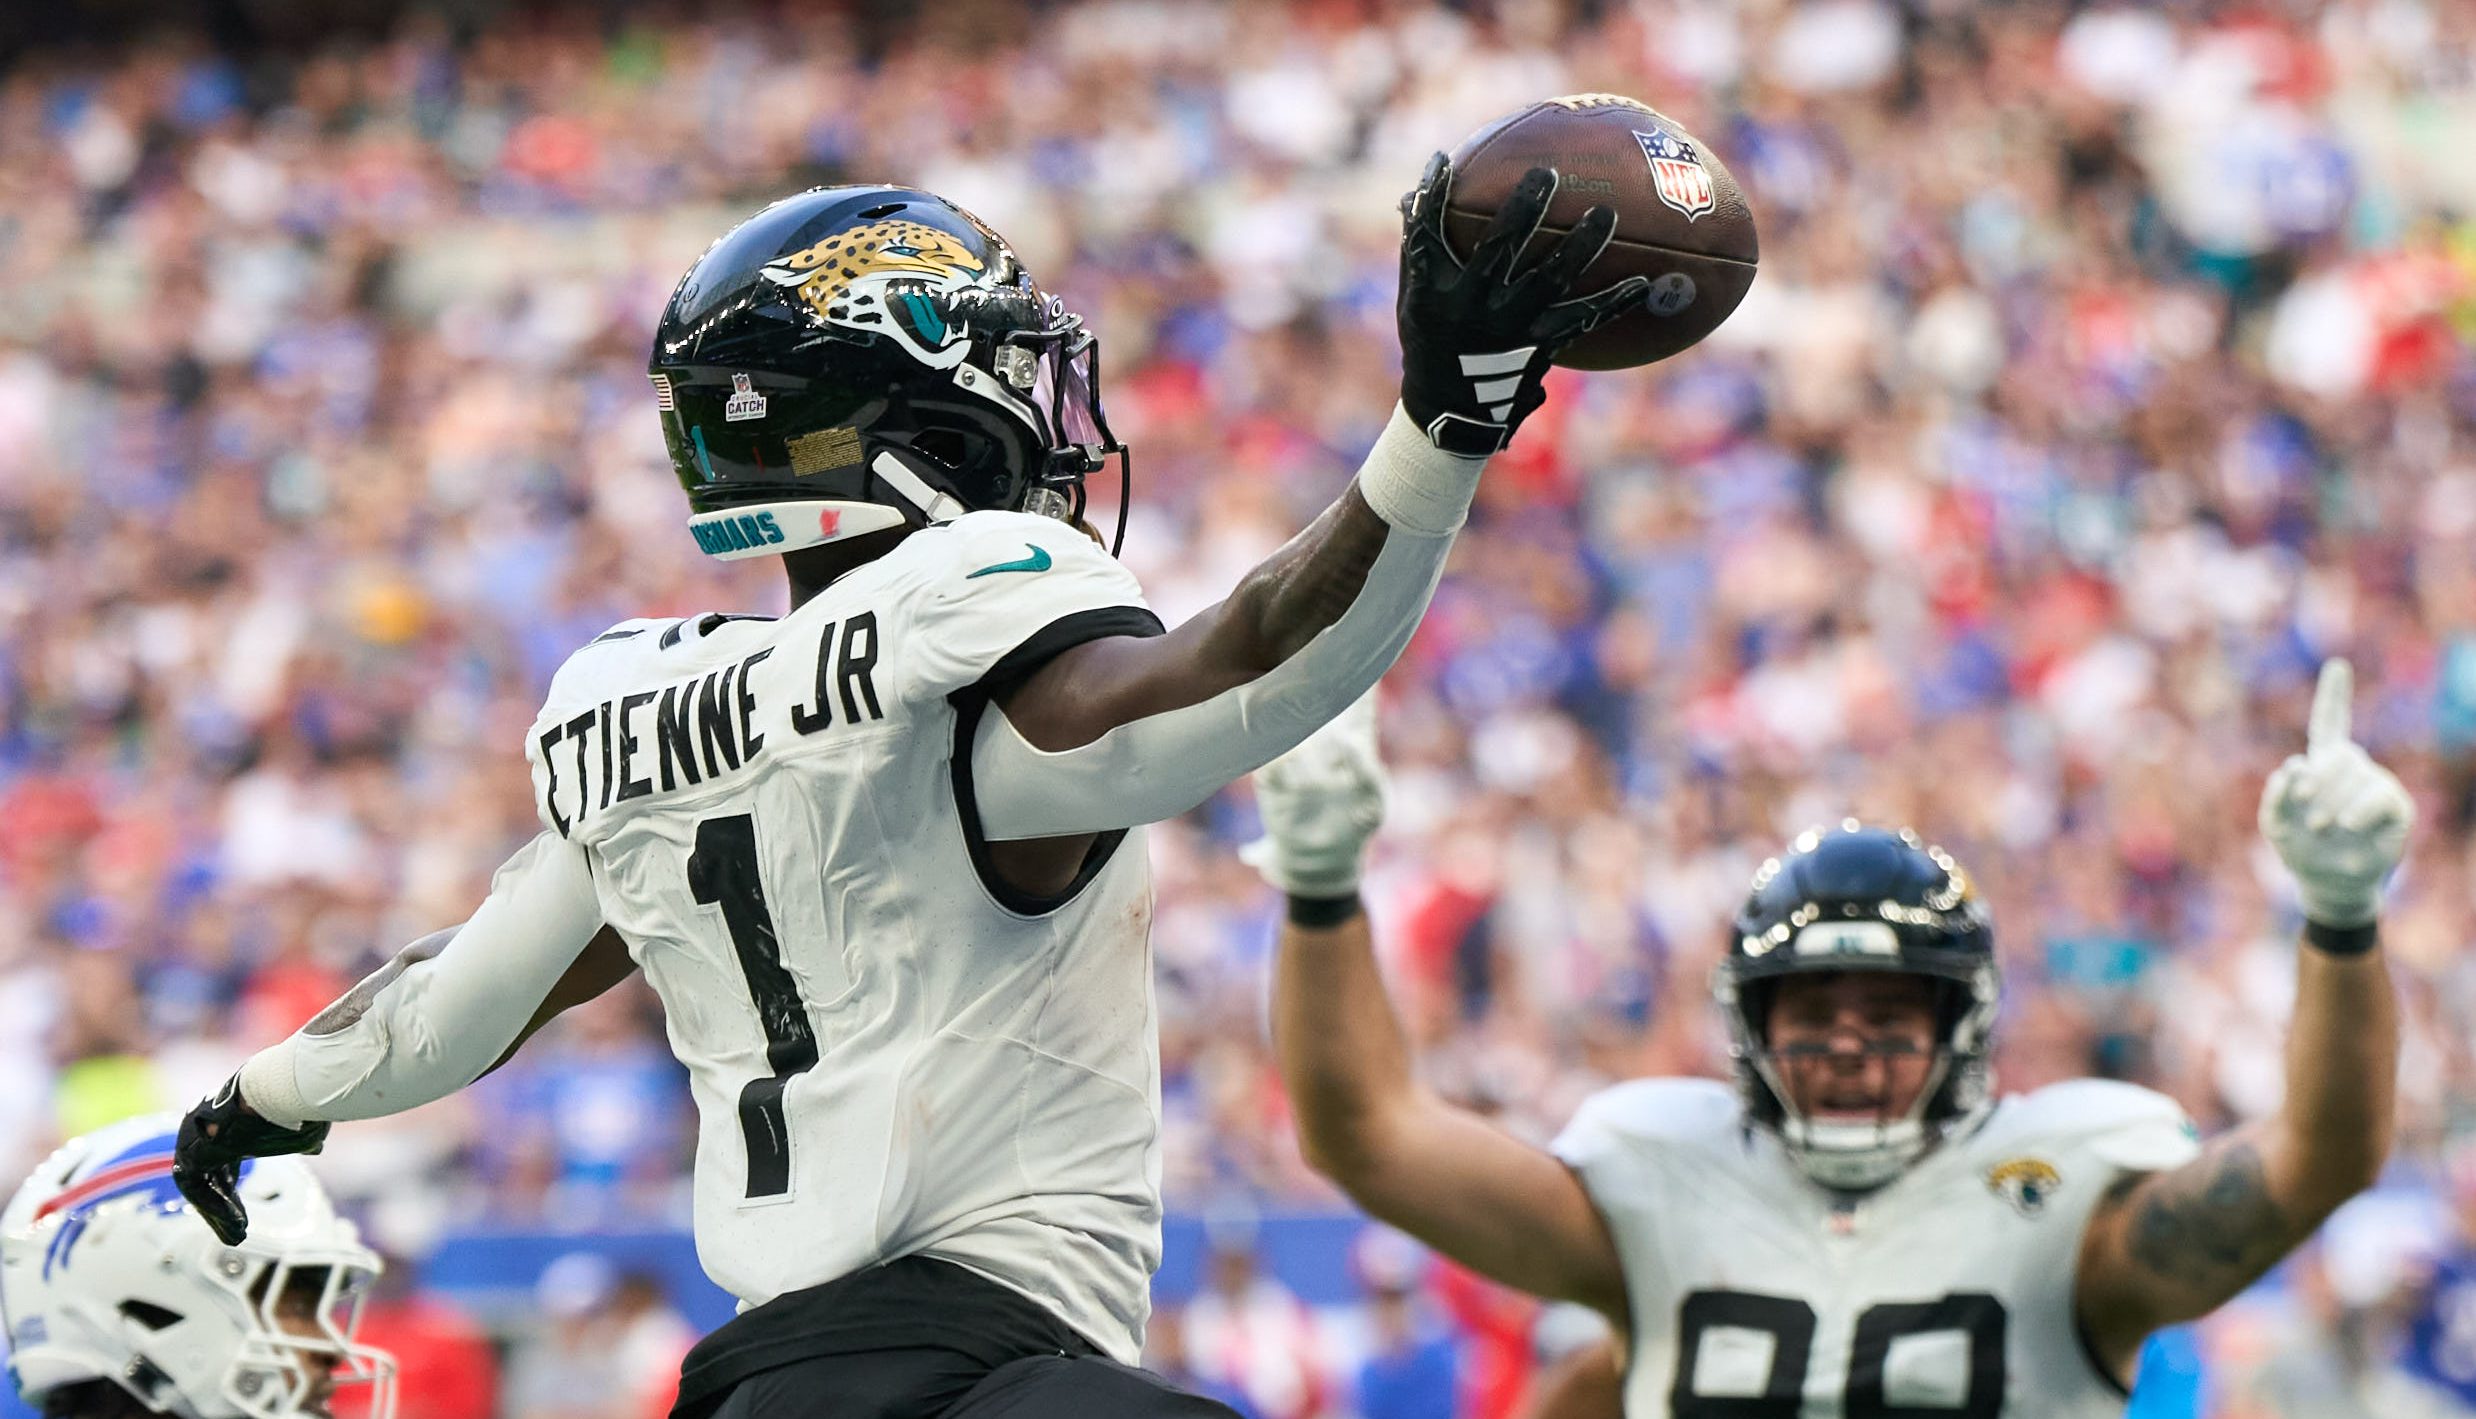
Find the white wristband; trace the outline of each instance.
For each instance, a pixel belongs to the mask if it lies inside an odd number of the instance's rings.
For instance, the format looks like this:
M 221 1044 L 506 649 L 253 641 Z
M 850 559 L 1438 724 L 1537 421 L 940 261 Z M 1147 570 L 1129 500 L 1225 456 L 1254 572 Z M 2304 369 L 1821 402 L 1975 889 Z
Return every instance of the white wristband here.
M 1425 536 L 1450 535 L 1463 525 L 1487 459 L 1458 457 L 1438 449 L 1398 404 L 1359 471 L 1357 482 L 1363 500 L 1390 526 Z
M 288 1037 L 251 1056 L 238 1073 L 241 1101 L 264 1120 L 286 1129 L 298 1129 L 307 1121 L 308 1105 L 298 1085 L 293 1062 L 295 1039 Z

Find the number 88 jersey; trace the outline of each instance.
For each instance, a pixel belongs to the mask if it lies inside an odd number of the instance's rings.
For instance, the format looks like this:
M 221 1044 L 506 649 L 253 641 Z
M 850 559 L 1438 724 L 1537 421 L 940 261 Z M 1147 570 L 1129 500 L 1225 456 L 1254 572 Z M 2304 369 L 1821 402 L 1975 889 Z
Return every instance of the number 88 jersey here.
M 1141 835 L 1103 834 L 1066 890 L 1047 900 L 1016 894 L 991 873 L 973 805 L 969 745 L 992 699 L 1059 651 L 1098 636 L 1160 632 L 1132 577 L 1081 533 L 1051 518 L 984 510 L 916 533 L 778 620 L 723 617 L 625 622 L 575 654 L 557 675 L 527 746 L 542 820 L 587 849 L 601 909 L 663 1002 L 670 1047 L 687 1069 L 699 1117 L 694 1210 L 699 1259 L 716 1282 L 751 1306 L 902 1255 L 931 1255 L 967 1266 L 1037 1300 L 1117 1359 L 1136 1362 L 1159 1245 L 1158 1066 L 1148 940 L 1150 889 Z
M 1589 1191 L 1618 1248 L 1633 1326 L 1623 1389 L 1626 1419 L 2117 1419 L 2128 1396 L 2089 1356 L 2076 1324 L 2073 1291 L 2081 1234 L 2103 1191 L 2122 1173 L 2176 1167 L 2199 1151 L 2182 1111 L 2161 1095 L 2115 1082 L 2077 1081 L 2002 1100 L 1972 1132 L 1949 1139 L 1895 1180 L 1847 1208 L 1805 1177 L 1769 1133 L 1749 1126 L 1732 1089 L 1704 1080 L 1634 1080 L 1588 1099 L 1554 1147 Z

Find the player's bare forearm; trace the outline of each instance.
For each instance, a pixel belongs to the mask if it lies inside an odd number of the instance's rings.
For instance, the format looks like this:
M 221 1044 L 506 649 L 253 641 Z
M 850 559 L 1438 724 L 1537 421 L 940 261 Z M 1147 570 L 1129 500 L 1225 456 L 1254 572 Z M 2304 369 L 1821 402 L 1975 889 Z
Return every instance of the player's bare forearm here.
M 1195 619 L 1212 622 L 1202 641 L 1202 673 L 1235 684 L 1269 672 L 1305 646 L 1316 634 L 1338 621 L 1355 601 L 1391 529 L 1366 504 L 1355 482 L 1307 528 L 1250 571 L 1228 599 Z
M 1602 1339 L 1557 1361 L 1538 1376 L 1522 1411 L 1524 1419 L 1623 1419 L 1622 1401 L 1623 1381 L 1615 1339 Z
M 1372 511 L 1353 484 L 1312 524 L 1248 573 L 1228 597 L 1160 637 L 1106 637 L 1081 644 L 1058 655 L 1001 702 L 1008 719 L 1029 743 L 1049 753 L 1076 748 L 1123 724 L 1199 703 L 1268 674 L 1340 618 L 1357 598 L 1391 528 Z
M 2386 959 L 2378 948 L 2344 957 L 2306 946 L 2298 950 L 2298 993 L 2286 1051 L 2286 1091 L 2278 1114 L 2279 1148 L 2272 1156 L 2273 1170 L 2291 1204 L 2323 1215 L 2375 1182 L 2391 1150 L 2399 1040 L 2396 996 Z
M 2083 1245 L 2078 1307 L 2085 1328 L 2103 1358 L 2122 1366 L 2155 1329 L 2198 1318 L 2245 1289 L 2315 1231 L 2332 1210 L 2374 1182 L 2390 1147 L 2398 1034 L 2395 999 L 2380 951 L 2345 958 L 2307 947 L 2299 950 L 2297 1002 L 2287 1042 L 2287 1095 L 2278 1113 L 2214 1140 L 2199 1158 L 2177 1169 L 2125 1178 L 2112 1189 L 2092 1219 Z
M 1273 1016 L 1275 1044 L 1307 1159 L 1374 1216 L 1392 1223 L 1480 1273 L 1532 1293 L 1583 1302 L 1624 1323 L 1626 1294 L 1614 1247 L 1583 1186 L 1561 1162 L 1439 1098 L 1414 1078 L 1408 1041 L 1385 991 L 1363 914 L 1334 927 L 1284 926 L 1279 946 Z
M 1277 948 L 1273 1027 L 1276 1050 L 1298 1123 L 1302 1148 L 1309 1162 L 1346 1187 L 1381 1165 L 1382 1133 L 1425 1102 L 1412 1070 L 1408 1041 L 1380 978 L 1367 919 L 1363 912 L 1332 928 L 1283 925 Z

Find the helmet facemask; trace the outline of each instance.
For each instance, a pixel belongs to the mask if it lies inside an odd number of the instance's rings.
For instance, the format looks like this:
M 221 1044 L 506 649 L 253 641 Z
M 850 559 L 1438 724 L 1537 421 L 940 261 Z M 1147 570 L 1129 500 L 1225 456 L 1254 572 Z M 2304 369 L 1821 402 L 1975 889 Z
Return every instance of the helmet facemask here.
M 1081 524 L 1087 504 L 1086 480 L 1116 458 L 1122 478 L 1113 556 L 1122 548 L 1131 482 L 1131 453 L 1111 432 L 1101 401 L 1098 337 L 1055 296 L 1045 301 L 1045 318 L 1037 328 L 1013 330 L 997 338 L 989 352 L 989 372 L 997 377 L 993 386 L 974 381 L 966 387 L 995 403 L 1032 430 L 1035 438 L 1025 450 L 1030 471 L 1017 509 Z
M 1992 966 L 1981 962 L 1960 976 L 1904 971 L 1899 974 L 1925 978 L 1934 986 L 1934 1041 L 1922 1052 L 1907 1040 L 1868 1040 L 1852 1048 L 1840 1042 L 1778 1046 L 1771 1039 L 1772 1011 L 1786 972 L 1735 980 L 1724 966 L 1715 990 L 1730 1026 L 1732 1061 L 1753 1122 L 1773 1132 L 1799 1168 L 1817 1183 L 1839 1191 L 1866 1192 L 1896 1179 L 1947 1135 L 1974 1122 L 1987 1106 L 1989 1073 L 1987 1046 L 1997 1000 Z M 1811 1059 L 1880 1061 L 1887 1073 L 1922 1055 L 1926 1056 L 1925 1075 L 1905 1108 L 1895 1112 L 1887 1106 L 1874 1120 L 1811 1117 L 1798 1105 L 1794 1074 Z
M 332 1393 L 349 1385 L 371 1385 L 368 1419 L 392 1419 L 395 1395 L 393 1357 L 357 1341 L 363 1303 L 378 1271 L 370 1254 L 357 1248 L 328 1251 L 293 1246 L 273 1257 L 232 1253 L 211 1274 L 250 1309 L 252 1323 L 223 1379 L 222 1396 L 234 1410 L 253 1419 L 284 1419 L 326 1413 Z

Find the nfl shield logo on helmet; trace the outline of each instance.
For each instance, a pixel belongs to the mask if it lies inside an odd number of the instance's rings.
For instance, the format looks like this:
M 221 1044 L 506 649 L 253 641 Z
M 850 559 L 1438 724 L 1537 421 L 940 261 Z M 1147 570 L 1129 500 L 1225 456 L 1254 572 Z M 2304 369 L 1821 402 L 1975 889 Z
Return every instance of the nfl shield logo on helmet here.
M 768 399 L 753 390 L 750 375 L 743 373 L 732 373 L 734 392 L 725 403 L 724 414 L 727 423 L 757 419 L 766 416 Z
M 1715 208 L 1714 186 L 1693 145 L 1661 129 L 1646 131 L 1634 130 L 1653 175 L 1655 192 L 1663 203 L 1693 220 Z

